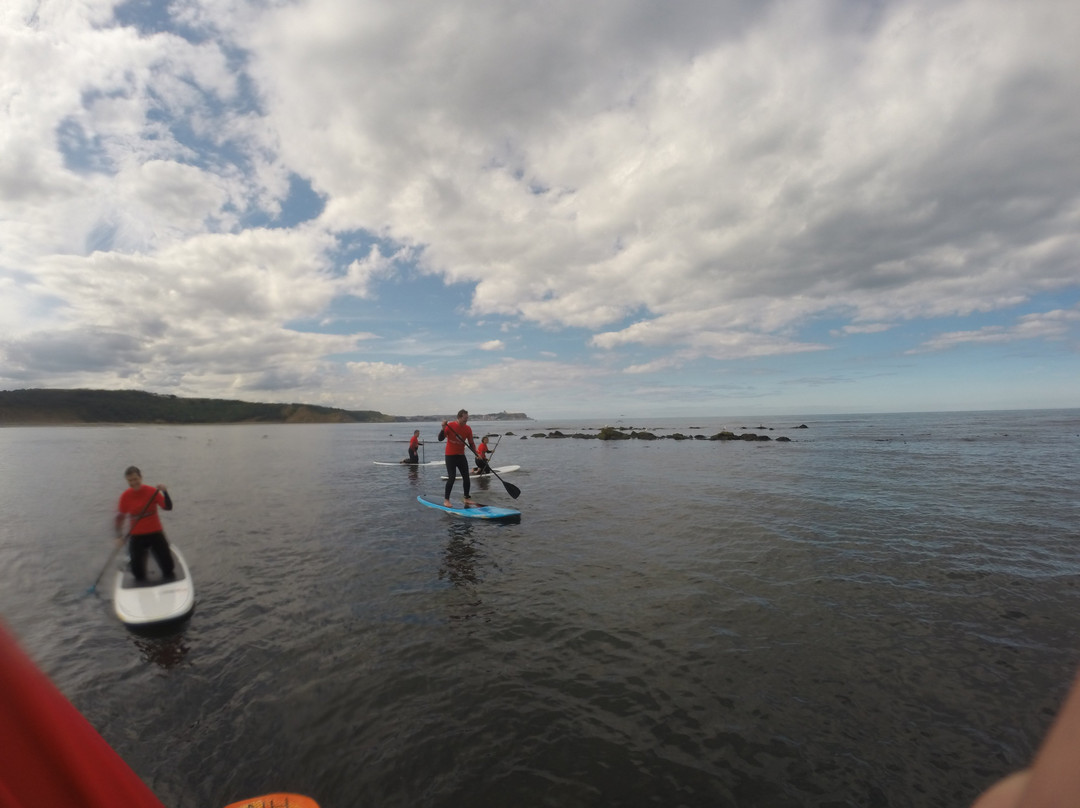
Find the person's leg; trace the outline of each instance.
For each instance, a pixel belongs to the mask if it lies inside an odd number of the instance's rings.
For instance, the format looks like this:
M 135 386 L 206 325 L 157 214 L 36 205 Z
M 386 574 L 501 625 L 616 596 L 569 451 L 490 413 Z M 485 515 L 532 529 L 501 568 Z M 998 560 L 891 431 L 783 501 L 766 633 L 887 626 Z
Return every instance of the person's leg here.
M 164 577 L 171 577 L 174 573 L 174 562 L 169 547 L 168 543 L 163 533 L 158 532 L 150 535 L 150 548 Z
M 457 466 L 455 456 L 447 455 L 445 459 L 445 463 L 448 479 L 445 486 L 444 495 L 444 505 L 450 507 L 450 497 L 456 477 L 457 471 Z
M 145 574 L 146 560 L 148 547 L 144 536 L 133 536 L 129 537 L 129 554 L 131 570 L 133 575 L 137 581 L 141 581 L 145 580 Z
M 469 470 L 469 463 L 464 455 L 458 455 L 458 462 L 462 476 L 464 501 L 470 501 L 471 482 Z

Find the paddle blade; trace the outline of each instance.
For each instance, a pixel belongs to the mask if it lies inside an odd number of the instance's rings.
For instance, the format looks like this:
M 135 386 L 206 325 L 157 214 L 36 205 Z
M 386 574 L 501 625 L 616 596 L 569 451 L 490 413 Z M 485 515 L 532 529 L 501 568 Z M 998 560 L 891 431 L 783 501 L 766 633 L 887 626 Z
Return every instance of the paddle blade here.
M 503 484 L 506 491 L 513 499 L 517 499 L 521 493 L 520 489 L 516 486 L 503 480 L 500 477 L 500 480 Z

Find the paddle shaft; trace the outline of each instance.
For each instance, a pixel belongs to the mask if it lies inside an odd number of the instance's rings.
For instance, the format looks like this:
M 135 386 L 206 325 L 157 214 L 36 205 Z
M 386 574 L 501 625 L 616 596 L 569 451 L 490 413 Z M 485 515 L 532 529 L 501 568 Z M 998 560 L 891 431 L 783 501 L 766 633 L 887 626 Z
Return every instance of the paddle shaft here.
M 146 505 L 140 513 L 132 522 L 125 536 L 119 541 L 109 557 L 106 563 L 89 589 L 88 593 L 94 593 L 97 585 L 113 561 L 120 550 L 130 538 L 135 525 L 145 516 L 150 507 L 154 502 L 159 491 L 156 487 Z

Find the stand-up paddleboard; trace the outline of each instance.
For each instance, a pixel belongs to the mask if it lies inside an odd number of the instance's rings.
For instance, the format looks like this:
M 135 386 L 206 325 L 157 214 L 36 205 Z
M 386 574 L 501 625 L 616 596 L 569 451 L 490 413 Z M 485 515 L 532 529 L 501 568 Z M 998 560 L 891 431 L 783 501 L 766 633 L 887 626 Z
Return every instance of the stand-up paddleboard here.
M 423 463 L 411 463 L 404 461 L 391 462 L 385 461 L 373 461 L 375 465 L 386 466 L 403 466 L 408 467 L 431 466 L 445 466 L 445 461 L 440 460 Z
M 117 572 L 113 592 L 114 609 L 120 620 L 129 625 L 146 625 L 176 620 L 186 616 L 193 610 L 195 599 L 193 582 L 185 560 L 176 547 L 170 543 L 174 566 L 174 579 L 164 580 L 152 553 L 148 553 L 146 581 L 137 582 L 130 570 L 130 562 L 126 562 Z
M 274 793 L 229 804 L 224 808 L 319 808 L 318 804 L 312 799 L 302 795 L 287 793 Z
M 508 466 L 492 467 L 494 472 L 500 475 L 516 471 L 520 469 L 520 465 L 506 465 Z M 495 476 L 489 472 L 479 473 L 480 474 L 473 473 L 469 474 L 472 479 L 489 478 L 487 477 Z M 443 475 L 441 479 L 445 480 L 449 479 L 448 475 Z
M 458 508 L 445 506 L 440 503 L 428 500 L 421 496 L 416 497 L 422 505 L 451 514 L 465 518 L 496 521 L 503 520 L 520 520 L 521 512 L 514 509 L 480 505 Z

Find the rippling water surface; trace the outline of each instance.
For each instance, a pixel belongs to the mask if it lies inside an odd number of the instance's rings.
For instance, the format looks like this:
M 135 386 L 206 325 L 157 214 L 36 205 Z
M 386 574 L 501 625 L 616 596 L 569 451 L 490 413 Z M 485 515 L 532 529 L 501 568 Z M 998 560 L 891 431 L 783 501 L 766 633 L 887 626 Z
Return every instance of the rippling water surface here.
M 413 425 L 0 428 L 0 610 L 29 653 L 170 808 L 210 808 L 272 789 L 306 792 L 327 808 L 355 806 L 965 806 L 994 779 L 1028 761 L 1080 661 L 1080 410 L 634 422 L 660 435 L 755 431 L 792 442 L 628 441 L 534 438 L 538 432 L 595 433 L 596 422 L 473 424 L 477 431 L 504 433 L 495 461 L 523 466 L 507 479 L 523 491 L 515 503 L 497 481 L 474 484 L 483 503 L 520 507 L 520 524 L 470 524 L 418 506 L 416 495 L 441 496 L 440 469 L 375 466 L 402 456 Z M 195 615 L 178 629 L 151 635 L 130 633 L 112 615 L 108 598 L 84 594 L 109 556 L 112 512 L 128 464 L 142 466 L 147 483 L 167 483 L 177 507 L 163 521 L 192 568 L 198 599 Z M 428 460 L 439 457 L 434 424 L 421 424 Z

